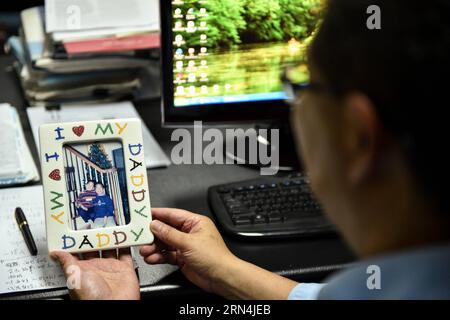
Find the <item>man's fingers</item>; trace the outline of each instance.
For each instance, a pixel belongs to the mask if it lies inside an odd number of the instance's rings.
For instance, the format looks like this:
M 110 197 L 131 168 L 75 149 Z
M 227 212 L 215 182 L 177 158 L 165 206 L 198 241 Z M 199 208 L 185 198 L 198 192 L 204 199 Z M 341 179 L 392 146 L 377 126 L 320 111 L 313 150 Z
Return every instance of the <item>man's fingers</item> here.
M 179 209 L 165 208 L 152 208 L 152 215 L 153 219 L 161 221 L 165 223 L 178 229 L 182 227 L 186 220 L 191 219 L 197 216 L 197 215 L 188 211 Z
M 165 258 L 161 253 L 155 253 L 151 255 L 146 257 L 144 260 L 147 264 L 152 264 L 150 265 L 159 264 L 164 264 L 166 263 Z
M 177 253 L 172 251 L 167 251 L 169 252 L 160 253 L 158 252 L 146 257 L 144 260 L 147 264 L 152 264 L 150 265 L 159 264 L 169 264 L 176 265 L 177 263 Z
M 178 230 L 158 220 L 154 220 L 151 224 L 151 230 L 160 241 L 171 247 L 179 249 L 184 249 L 188 243 L 188 239 L 189 235 Z
M 142 257 L 146 257 L 152 254 L 157 252 L 158 250 L 156 246 L 156 244 L 154 244 L 150 245 L 142 246 L 139 251 L 139 252 Z
M 157 250 L 162 251 L 176 251 L 176 248 L 173 247 L 163 242 L 158 239 L 155 239 L 154 243 L 156 246 Z
M 68 268 L 71 265 L 76 265 L 78 261 L 78 258 L 71 254 L 67 252 L 59 251 L 54 251 L 49 254 L 52 259 L 58 261 L 62 266 L 64 270 Z
M 140 255 L 144 257 L 154 253 L 156 252 L 171 251 L 175 251 L 176 249 L 162 242 L 158 239 L 155 239 L 154 243 L 150 245 L 142 246 L 139 251 Z

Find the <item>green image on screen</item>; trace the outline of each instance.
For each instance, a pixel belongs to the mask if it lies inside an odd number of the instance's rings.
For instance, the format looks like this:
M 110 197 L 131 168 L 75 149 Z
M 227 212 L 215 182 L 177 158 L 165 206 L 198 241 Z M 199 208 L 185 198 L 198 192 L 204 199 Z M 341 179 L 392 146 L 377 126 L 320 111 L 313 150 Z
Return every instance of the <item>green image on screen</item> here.
M 322 0 L 172 0 L 173 28 L 173 44 L 174 98 L 176 108 L 194 105 L 205 105 L 217 103 L 229 103 L 268 100 L 281 100 L 286 98 L 283 92 L 280 76 L 286 66 L 306 64 L 306 52 L 320 21 L 322 9 Z

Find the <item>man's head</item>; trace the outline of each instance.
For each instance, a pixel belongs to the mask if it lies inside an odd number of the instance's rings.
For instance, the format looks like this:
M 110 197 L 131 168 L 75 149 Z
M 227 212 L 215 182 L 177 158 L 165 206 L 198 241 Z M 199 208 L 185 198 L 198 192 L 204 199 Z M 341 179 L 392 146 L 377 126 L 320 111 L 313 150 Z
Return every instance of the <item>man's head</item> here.
M 97 195 L 101 196 L 105 195 L 105 188 L 103 184 L 99 182 L 98 183 L 97 182 L 95 186 L 95 190 L 97 194 Z
M 446 168 L 449 159 L 445 157 L 446 127 L 445 107 L 448 103 L 446 78 L 450 73 L 450 2 L 445 0 L 422 2 L 399 0 L 374 1 L 370 0 L 329 0 L 323 23 L 310 47 L 309 58 L 312 83 L 322 90 L 306 90 L 296 103 L 292 118 L 305 165 L 311 177 L 313 187 L 330 217 L 357 252 L 364 255 L 374 253 L 377 247 L 401 246 L 402 242 L 420 242 L 420 237 L 424 237 L 427 229 L 439 235 L 439 225 L 448 227 L 447 206 L 444 192 L 448 175 Z M 367 8 L 376 3 L 381 9 L 381 30 L 369 30 Z
M 92 180 L 90 180 L 86 182 L 85 186 L 85 190 L 88 191 L 93 191 L 95 186 L 95 182 Z

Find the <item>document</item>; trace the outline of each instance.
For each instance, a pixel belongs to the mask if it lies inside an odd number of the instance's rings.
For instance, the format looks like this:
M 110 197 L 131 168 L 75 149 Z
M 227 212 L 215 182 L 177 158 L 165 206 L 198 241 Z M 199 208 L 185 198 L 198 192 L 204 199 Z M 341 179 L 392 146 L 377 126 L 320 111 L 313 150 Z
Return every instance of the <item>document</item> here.
M 39 180 L 39 175 L 35 164 L 32 158 L 29 148 L 25 139 L 19 117 L 16 109 L 8 104 L 0 104 L 0 161 L 0 186 L 20 184 Z
M 124 27 L 158 25 L 159 23 L 159 0 L 115 0 L 114 2 L 109 0 L 45 0 L 46 31 L 49 33 L 57 31 L 71 31 L 106 28 L 120 28 Z
M 17 137 L 15 125 L 11 120 L 11 111 L 9 105 L 0 105 L 0 118 L 1 138 L 0 159 L 2 159 L 0 166 L 0 176 L 11 175 L 17 175 L 21 173 L 21 161 L 18 148 L 17 147 Z
M 27 187 L 4 189 L 0 189 L 0 232 L 2 236 L 2 243 L 0 247 L 0 294 L 23 291 L 27 291 L 56 288 L 61 288 L 66 286 L 66 281 L 60 266 L 49 258 L 47 249 L 45 228 L 42 186 Z M 31 256 L 29 252 L 20 230 L 15 220 L 14 213 L 16 207 L 21 207 L 26 215 L 30 228 L 38 249 L 38 256 Z

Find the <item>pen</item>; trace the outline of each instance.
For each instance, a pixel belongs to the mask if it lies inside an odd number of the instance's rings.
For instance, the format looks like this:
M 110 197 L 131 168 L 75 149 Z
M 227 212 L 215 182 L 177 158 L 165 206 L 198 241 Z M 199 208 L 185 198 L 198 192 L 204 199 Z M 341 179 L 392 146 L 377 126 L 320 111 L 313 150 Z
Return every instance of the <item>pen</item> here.
M 37 254 L 37 248 L 29 227 L 27 220 L 23 211 L 19 206 L 15 210 L 15 217 L 20 230 L 21 230 L 23 236 L 27 246 L 31 254 L 31 255 L 36 256 Z

